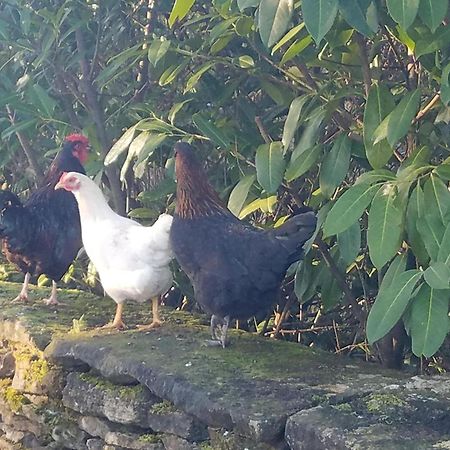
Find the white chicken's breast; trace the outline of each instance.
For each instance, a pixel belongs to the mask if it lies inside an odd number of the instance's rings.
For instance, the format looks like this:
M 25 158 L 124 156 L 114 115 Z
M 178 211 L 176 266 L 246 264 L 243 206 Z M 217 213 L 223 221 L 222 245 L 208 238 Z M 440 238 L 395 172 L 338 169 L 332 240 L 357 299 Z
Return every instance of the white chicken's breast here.
M 142 302 L 159 296 L 167 292 L 172 283 L 172 275 L 169 264 L 173 257 L 169 237 L 169 233 L 172 221 L 172 216 L 163 213 L 151 227 L 143 226 L 133 220 L 117 215 L 108 205 L 100 189 L 92 180 L 85 176 L 77 173 L 69 172 L 62 177 L 56 188 L 63 188 L 73 193 L 78 203 L 80 214 L 83 244 L 87 254 L 91 260 L 99 274 L 102 285 L 107 294 L 120 304 L 127 300 Z

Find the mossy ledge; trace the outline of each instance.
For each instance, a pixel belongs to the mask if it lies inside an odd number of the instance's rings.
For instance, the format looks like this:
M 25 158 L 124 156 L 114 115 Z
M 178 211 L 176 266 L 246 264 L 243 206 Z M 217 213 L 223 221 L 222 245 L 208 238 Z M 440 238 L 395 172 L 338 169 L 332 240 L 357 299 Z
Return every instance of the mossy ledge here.
M 8 408 L 12 417 L 32 418 L 27 402 L 36 403 L 34 411 L 46 411 L 46 440 L 53 439 L 53 448 L 65 448 L 64 440 L 67 436 L 81 447 L 93 439 L 101 443 L 120 442 L 122 448 L 150 448 L 154 450 L 173 448 L 228 450 L 251 448 L 255 450 L 353 448 L 356 437 L 370 449 L 386 448 L 390 438 L 395 443 L 401 435 L 412 448 L 432 448 L 450 439 L 450 379 L 446 377 L 411 379 L 402 373 L 381 370 L 378 366 L 361 363 L 291 343 L 261 338 L 253 334 L 230 330 L 230 347 L 223 349 L 204 346 L 209 334 L 207 317 L 163 309 L 164 327 L 149 331 L 139 331 L 134 325 L 150 322 L 150 308 L 146 305 L 126 305 L 124 317 L 129 331 L 120 332 L 98 329 L 112 318 L 115 306 L 111 300 L 74 290 L 60 291 L 60 300 L 66 304 L 57 308 L 44 306 L 38 299 L 49 294 L 47 289 L 33 288 L 32 293 L 34 300 L 25 305 L 11 304 L 9 299 L 15 296 L 21 286 L 11 283 L 0 283 L 0 337 L 6 350 L 14 352 L 17 368 L 24 364 L 29 374 L 22 376 L 31 387 L 44 383 L 50 373 L 60 373 L 61 391 L 30 393 L 27 386 L 21 391 L 11 389 L 11 379 L 2 386 L 4 408 Z M 61 395 L 66 408 L 58 417 L 68 414 L 69 431 L 63 434 L 61 426 L 49 418 L 53 413 L 43 405 L 49 399 L 61 405 Z M 130 411 L 115 413 L 115 403 L 126 404 Z M 103 403 L 100 409 L 91 393 L 93 388 Z M 381 430 L 377 442 L 374 430 Z

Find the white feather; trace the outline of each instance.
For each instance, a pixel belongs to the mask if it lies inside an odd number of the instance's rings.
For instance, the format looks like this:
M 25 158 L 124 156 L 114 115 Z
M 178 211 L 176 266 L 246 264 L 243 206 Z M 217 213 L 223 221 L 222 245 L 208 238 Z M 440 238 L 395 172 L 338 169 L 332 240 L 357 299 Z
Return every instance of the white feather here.
M 169 289 L 172 283 L 172 274 L 169 267 L 169 263 L 173 257 L 169 239 L 169 232 L 173 217 L 167 214 L 162 214 L 152 226 L 146 227 L 130 219 L 117 215 L 108 205 L 99 187 L 90 179 L 82 174 L 74 173 L 67 173 L 66 178 L 74 176 L 80 181 L 79 188 L 73 191 L 79 206 L 82 231 L 82 239 L 85 250 L 98 272 L 104 289 L 118 304 L 128 300 L 142 302 L 163 294 Z

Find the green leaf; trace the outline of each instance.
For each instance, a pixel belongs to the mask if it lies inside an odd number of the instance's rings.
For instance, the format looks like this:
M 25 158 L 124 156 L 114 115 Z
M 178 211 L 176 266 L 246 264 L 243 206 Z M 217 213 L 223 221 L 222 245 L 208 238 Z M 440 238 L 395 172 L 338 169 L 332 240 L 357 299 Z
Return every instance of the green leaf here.
M 283 145 L 285 150 L 287 150 L 291 142 L 298 127 L 298 123 L 303 106 L 308 101 L 310 97 L 307 95 L 303 95 L 303 96 L 295 98 L 290 105 L 289 110 L 284 126 L 282 140 Z
M 427 213 L 424 217 L 420 217 L 417 221 L 416 225 L 421 238 L 429 255 L 432 260 L 436 260 L 438 256 L 441 244 L 445 231 L 444 225 L 441 220 L 436 214 L 431 215 Z
M 403 253 L 396 256 L 389 265 L 389 266 L 382 280 L 382 284 L 384 285 L 384 289 L 391 285 L 394 281 L 401 273 L 405 272 L 407 260 L 407 253 Z
M 228 138 L 212 121 L 207 118 L 201 113 L 195 113 L 192 117 L 194 123 L 197 128 L 206 136 L 217 145 L 224 149 L 228 148 L 231 142 Z
M 386 169 L 376 169 L 362 174 L 356 179 L 355 184 L 372 184 L 377 183 L 381 181 L 395 180 L 396 176 L 390 171 Z
M 447 222 L 445 218 L 450 209 L 450 193 L 442 180 L 438 177 L 432 174 L 431 174 L 424 187 L 424 199 L 428 214 L 436 214 L 441 220 L 443 224 Z
M 317 44 L 319 44 L 322 39 L 331 28 L 334 22 L 338 9 L 338 0 L 302 0 L 302 8 L 303 18 L 307 29 Z
M 440 99 L 445 106 L 448 106 L 450 102 L 450 85 L 449 81 L 450 69 L 450 63 L 445 66 L 445 67 L 442 72 L 441 79 Z
M 200 66 L 200 67 L 187 81 L 185 86 L 184 93 L 191 91 L 196 85 L 204 73 L 205 73 L 213 67 L 215 66 L 216 62 L 214 61 L 210 61 Z
M 233 59 L 233 63 L 240 67 L 240 68 L 247 69 L 255 67 L 255 62 L 253 58 L 251 56 L 247 55 L 242 55 Z
M 367 10 L 371 2 L 370 0 L 339 0 L 339 10 L 348 24 L 367 37 L 371 37 L 374 33 L 373 31 L 369 26 L 366 18 L 367 14 Z
M 336 140 L 330 152 L 325 157 L 320 168 L 319 182 L 321 191 L 326 198 L 331 198 L 335 190 L 344 179 L 347 173 L 350 164 L 351 146 L 351 140 L 345 135 L 341 135 Z
M 256 7 L 260 4 L 261 0 L 237 0 L 237 4 L 240 11 L 242 12 L 246 9 L 252 7 Z
M 249 191 L 255 180 L 255 174 L 244 176 L 238 183 L 237 183 L 231 192 L 228 202 L 228 208 L 234 215 L 238 216 L 242 209 L 248 196 Z
M 390 114 L 387 130 L 387 139 L 390 145 L 392 146 L 398 142 L 403 137 L 407 134 L 411 126 L 411 122 L 415 116 L 419 108 L 421 93 L 419 88 L 415 90 L 407 93 L 402 99 L 396 107 Z
M 381 187 L 377 184 L 374 185 L 360 184 L 351 187 L 341 196 L 333 206 L 326 218 L 324 225 L 324 236 L 331 236 L 342 232 L 358 221 L 371 201 L 376 192 Z
M 396 253 L 400 247 L 402 235 L 402 213 L 395 203 L 396 199 L 396 192 L 395 187 L 391 184 L 386 184 L 380 188 L 373 199 L 369 214 L 367 237 L 370 257 L 374 265 L 377 269 L 381 269 Z
M 290 40 L 298 34 L 304 27 L 305 26 L 303 22 L 301 23 L 290 30 L 284 35 L 282 39 L 280 39 L 276 45 L 272 48 L 271 55 L 272 55 Z
M 448 164 L 442 163 L 434 169 L 432 173 L 435 174 L 441 179 L 448 181 L 450 181 L 450 164 Z
M 282 146 L 281 142 L 271 142 L 273 143 L 260 145 L 256 152 L 255 162 L 257 175 L 257 179 L 259 183 L 267 193 L 271 194 L 275 193 L 281 184 L 286 166 L 283 156 Z
M 422 272 L 415 270 L 409 270 L 400 274 L 394 278 L 393 282 L 388 285 L 382 282 L 376 300 L 369 313 L 366 329 L 369 343 L 372 344 L 386 335 L 398 321 L 401 317 L 411 299 L 412 293 L 417 283 L 422 276 Z
M 448 310 L 450 294 L 450 290 L 439 290 L 431 289 L 428 285 L 423 284 L 412 302 L 410 324 L 410 333 L 412 340 L 412 347 L 413 353 L 417 356 L 431 357 L 441 346 L 448 332 L 449 326 Z
M 419 16 L 422 20 L 430 29 L 434 33 L 438 27 L 442 22 L 446 16 L 449 4 L 448 0 L 420 0 L 419 11 Z
M 294 149 L 291 156 L 291 161 L 295 160 L 301 155 L 309 151 L 317 142 L 322 123 L 324 118 L 324 111 L 320 111 L 314 118 L 310 118 L 306 123 L 302 131 L 299 139 L 297 144 Z M 315 110 L 316 113 L 319 110 Z
M 47 92 L 40 86 L 38 84 L 34 84 L 32 87 L 38 101 L 38 106 L 37 104 L 38 109 L 44 113 L 47 119 L 52 118 L 55 109 L 57 104 L 55 100 L 49 96 Z
M 163 180 L 150 190 L 142 192 L 138 195 L 138 200 L 142 202 L 151 203 L 167 197 L 170 194 L 174 193 L 176 190 L 176 184 L 174 180 L 170 178 L 164 178 Z
M 418 11 L 419 5 L 419 0 L 387 0 L 387 5 L 389 13 L 394 20 L 402 26 L 402 28 L 406 30 L 413 23 Z
M 262 0 L 259 6 L 258 23 L 260 36 L 262 41 L 266 47 L 272 47 L 285 33 L 291 20 L 293 9 L 293 0 Z
M 188 13 L 192 7 L 196 0 L 175 0 L 175 2 L 169 17 L 169 27 L 172 28 L 175 23 L 182 20 Z
M 307 291 L 312 280 L 312 265 L 310 261 L 303 260 L 298 264 L 295 276 L 295 280 L 294 289 L 296 295 L 300 302 L 302 303 L 307 300 L 303 297 Z
M 159 85 L 161 86 L 165 86 L 173 82 L 181 71 L 187 66 L 187 62 L 186 61 L 181 64 L 175 64 L 168 67 L 161 75 L 159 79 Z
M 146 141 L 144 146 L 140 148 L 140 149 L 136 154 L 137 158 L 136 165 L 146 161 L 153 153 L 167 138 L 167 134 L 161 133 L 154 133 L 149 135 Z M 130 150 L 131 152 L 131 145 Z
M 259 209 L 266 213 L 273 212 L 273 208 L 277 201 L 276 195 L 268 197 L 254 200 L 254 201 L 244 207 L 241 211 L 238 217 L 239 219 L 243 219 L 248 215 Z
M 129 146 L 127 157 L 121 169 L 120 173 L 120 177 L 121 181 L 125 180 L 127 172 L 132 162 L 139 154 L 145 146 L 147 142 L 151 141 L 152 135 L 148 132 L 142 132 L 135 138 L 133 140 Z
M 445 263 L 449 268 L 450 266 L 450 223 L 448 223 L 445 230 L 437 256 L 437 261 Z
M 339 252 L 341 257 L 347 265 L 355 260 L 359 253 L 361 245 L 361 232 L 359 222 L 355 222 L 355 223 L 345 230 L 337 235 L 337 240 L 339 248 Z
M 415 255 L 421 264 L 426 264 L 428 260 L 428 254 L 423 241 L 417 227 L 417 225 L 419 218 L 424 216 L 424 195 L 419 183 L 416 187 L 412 192 L 408 201 L 406 219 L 407 241 L 412 248 Z
M 163 40 L 155 39 L 149 47 L 148 52 L 148 59 L 150 63 L 155 67 L 159 61 L 163 58 L 169 49 L 171 44 L 169 40 Z
M 280 62 L 280 66 L 284 64 L 298 55 L 310 45 L 312 41 L 312 37 L 309 35 L 304 38 L 296 41 L 287 49 L 282 58 Z
M 426 282 L 431 288 L 436 289 L 450 289 L 450 268 L 443 262 L 432 262 L 428 268 L 424 272 L 424 278 Z
M 285 174 L 286 181 L 291 181 L 299 177 L 308 171 L 317 160 L 322 150 L 322 145 L 317 145 L 306 150 L 300 154 L 297 158 L 293 159 L 294 154 L 292 155 L 291 160 Z
M 17 122 L 5 129 L 1 134 L 1 140 L 5 140 L 12 135 L 18 132 L 31 128 L 35 126 L 37 122 L 37 119 L 29 119 L 31 120 L 20 121 L 22 122 Z
M 105 158 L 104 165 L 107 166 L 115 162 L 120 155 L 127 150 L 134 138 L 136 129 L 136 125 L 128 129 L 117 141 L 111 148 Z
M 388 88 L 383 85 L 373 85 L 370 89 L 365 108 L 363 125 L 364 135 L 364 143 L 367 157 L 371 166 L 376 169 L 384 166 L 393 154 L 393 150 L 386 140 L 383 140 L 377 144 L 374 144 L 374 133 L 385 117 L 394 109 L 395 105 L 394 99 Z

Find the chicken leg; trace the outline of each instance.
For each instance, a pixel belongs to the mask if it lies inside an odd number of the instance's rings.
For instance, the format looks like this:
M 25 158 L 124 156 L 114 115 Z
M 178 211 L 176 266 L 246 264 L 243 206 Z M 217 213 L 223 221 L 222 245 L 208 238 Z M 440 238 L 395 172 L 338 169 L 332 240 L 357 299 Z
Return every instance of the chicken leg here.
M 27 302 L 28 300 L 28 287 L 31 276 L 30 273 L 27 272 L 25 275 L 22 287 L 20 292 L 18 296 L 11 301 L 13 302 Z
M 163 322 L 160 317 L 159 310 L 159 297 L 158 296 L 152 298 L 152 321 L 150 324 L 146 325 L 140 325 L 137 327 L 141 330 L 146 330 L 160 327 L 161 326 Z
M 45 304 L 49 306 L 54 305 L 60 305 L 62 304 L 58 302 L 57 297 L 57 284 L 53 279 L 52 282 L 52 290 L 49 298 L 43 300 Z
M 230 320 L 230 316 L 225 316 L 223 319 L 218 316 L 213 314 L 211 318 L 210 326 L 211 334 L 213 340 L 208 342 L 208 344 L 213 346 L 220 345 L 225 348 L 227 344 L 227 333 L 229 325 Z

